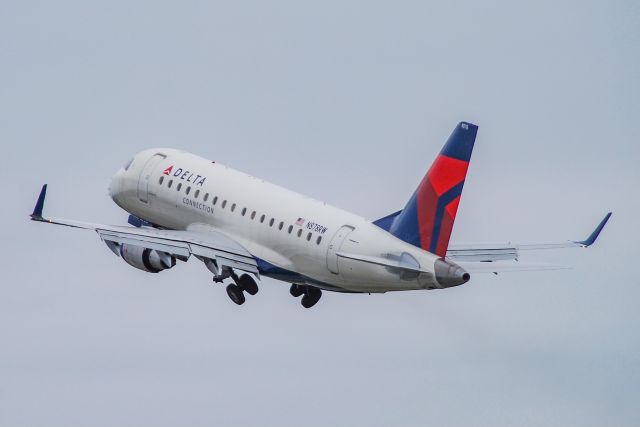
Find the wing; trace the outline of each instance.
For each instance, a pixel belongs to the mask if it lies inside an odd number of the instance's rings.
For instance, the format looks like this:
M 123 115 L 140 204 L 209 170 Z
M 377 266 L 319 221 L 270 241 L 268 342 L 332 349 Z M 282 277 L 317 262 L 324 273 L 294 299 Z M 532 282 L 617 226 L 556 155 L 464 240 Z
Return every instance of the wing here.
M 34 210 L 31 216 L 32 220 L 46 223 L 96 231 L 100 237 L 115 254 L 119 256 L 118 246 L 124 244 L 144 247 L 175 256 L 186 261 L 192 254 L 201 259 L 214 274 L 218 275 L 223 267 L 227 267 L 240 270 L 258 275 L 258 270 L 255 258 L 243 246 L 224 234 L 214 230 L 208 230 L 204 232 L 198 232 L 174 230 L 167 230 L 96 224 L 68 220 L 42 217 L 47 187 L 46 183 L 42 189 Z
M 446 253 L 446 257 L 457 262 L 462 262 L 468 264 L 482 262 L 511 261 L 518 261 L 521 251 L 552 249 L 587 247 L 591 246 L 596 240 L 613 213 L 609 212 L 598 225 L 587 239 L 579 241 L 572 241 L 529 243 L 518 244 L 514 243 L 498 244 L 470 244 L 450 245 Z M 550 269 L 548 268 L 526 268 L 529 269 Z M 563 268 L 558 266 L 552 266 L 552 269 L 559 268 Z M 518 270 L 518 268 L 509 270 L 512 271 Z M 493 267 L 487 267 L 489 271 Z

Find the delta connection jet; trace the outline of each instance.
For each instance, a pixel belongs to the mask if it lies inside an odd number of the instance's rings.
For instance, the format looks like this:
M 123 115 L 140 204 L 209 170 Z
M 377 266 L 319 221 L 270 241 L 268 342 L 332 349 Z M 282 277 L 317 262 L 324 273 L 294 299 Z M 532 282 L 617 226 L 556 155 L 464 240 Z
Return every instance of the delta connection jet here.
M 114 202 L 129 214 L 129 226 L 111 226 L 44 217 L 43 210 L 47 186 L 43 186 L 31 217 L 35 221 L 95 231 L 112 252 L 133 267 L 154 274 L 195 257 L 211 272 L 215 283 L 228 281 L 227 294 L 234 303 L 243 305 L 247 294 L 254 295 L 258 292 L 257 280 L 264 276 L 289 283 L 292 297 L 301 297 L 301 305 L 308 309 L 316 304 L 324 291 L 356 293 L 382 293 L 391 291 L 443 289 L 464 284 L 470 280 L 470 271 L 507 271 L 536 269 L 516 263 L 522 250 L 587 247 L 593 244 L 610 217 L 609 212 L 586 240 L 530 244 L 499 244 L 449 245 L 478 127 L 462 121 L 456 127 L 427 173 L 403 209 L 376 221 L 372 221 L 192 154 L 174 149 L 154 148 L 139 153 L 119 170 L 111 180 L 109 192 Z

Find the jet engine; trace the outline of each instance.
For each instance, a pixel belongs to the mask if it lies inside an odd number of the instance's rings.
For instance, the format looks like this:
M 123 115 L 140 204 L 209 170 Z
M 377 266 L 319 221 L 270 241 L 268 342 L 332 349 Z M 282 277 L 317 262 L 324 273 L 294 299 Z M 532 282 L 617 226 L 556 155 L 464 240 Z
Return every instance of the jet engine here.
M 134 245 L 126 244 L 122 244 L 120 247 L 120 255 L 128 264 L 136 268 L 147 272 L 156 273 L 166 269 L 172 268 L 176 263 L 176 257 L 168 253 L 155 250 Z

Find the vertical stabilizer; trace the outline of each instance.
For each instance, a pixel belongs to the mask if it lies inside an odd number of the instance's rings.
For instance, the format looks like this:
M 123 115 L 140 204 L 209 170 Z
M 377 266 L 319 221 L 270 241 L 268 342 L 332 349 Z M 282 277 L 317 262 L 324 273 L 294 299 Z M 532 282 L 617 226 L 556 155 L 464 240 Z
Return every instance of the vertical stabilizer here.
M 466 122 L 462 122 L 458 124 L 404 209 L 395 218 L 389 229 L 390 233 L 405 241 L 442 257 L 445 256 L 460 200 L 478 128 L 477 126 Z

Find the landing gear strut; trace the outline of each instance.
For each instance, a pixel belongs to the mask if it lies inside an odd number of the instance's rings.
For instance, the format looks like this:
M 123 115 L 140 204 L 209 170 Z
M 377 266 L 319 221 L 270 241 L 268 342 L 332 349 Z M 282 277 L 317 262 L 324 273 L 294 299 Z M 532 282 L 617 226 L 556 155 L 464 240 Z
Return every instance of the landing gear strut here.
M 322 295 L 322 291 L 317 288 L 305 285 L 293 284 L 290 289 L 290 294 L 295 297 L 303 296 L 301 302 L 302 306 L 306 308 L 310 308 L 314 306 L 320 299 Z
M 227 286 L 226 290 L 229 297 L 234 303 L 238 305 L 242 305 L 246 300 L 244 293 L 246 291 L 248 294 L 253 295 L 257 294 L 258 290 L 258 287 L 254 279 L 248 274 L 243 274 L 239 278 L 235 272 L 231 274 L 231 276 L 235 283 Z

